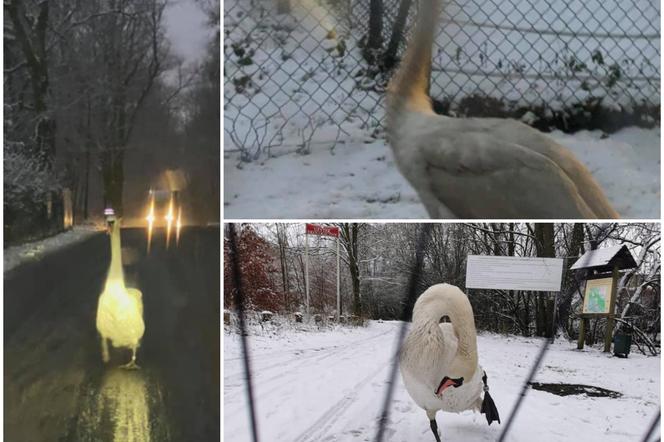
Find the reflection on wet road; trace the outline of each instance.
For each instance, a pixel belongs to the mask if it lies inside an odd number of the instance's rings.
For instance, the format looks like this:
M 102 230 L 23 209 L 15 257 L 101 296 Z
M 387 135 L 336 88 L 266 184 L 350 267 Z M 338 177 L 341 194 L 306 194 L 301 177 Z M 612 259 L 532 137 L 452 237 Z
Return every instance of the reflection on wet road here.
M 183 229 L 179 247 L 166 250 L 156 231 L 152 251 L 146 256 L 145 231 L 136 229 L 122 230 L 123 246 L 130 246 L 136 261 L 125 268 L 126 280 L 143 292 L 146 330 L 138 355 L 139 371 L 116 368 L 130 358 L 129 350 L 113 349 L 109 365 L 102 364 L 99 338 L 95 329 L 96 302 L 103 286 L 110 257 L 109 238 L 101 234 L 49 256 L 42 261 L 23 266 L 5 275 L 5 408 L 5 441 L 110 441 L 119 442 L 219 440 L 219 229 Z

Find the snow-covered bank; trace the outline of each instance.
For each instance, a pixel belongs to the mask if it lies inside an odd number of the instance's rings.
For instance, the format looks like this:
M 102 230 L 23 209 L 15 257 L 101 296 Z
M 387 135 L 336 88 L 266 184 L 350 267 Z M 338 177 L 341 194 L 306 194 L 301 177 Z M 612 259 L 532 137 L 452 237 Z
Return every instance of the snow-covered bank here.
M 47 254 L 59 249 L 83 240 L 100 231 L 101 227 L 97 225 L 80 225 L 59 234 L 40 240 L 6 248 L 3 257 L 4 272 L 7 272 L 24 263 L 31 261 L 40 259 Z
M 224 162 L 224 185 L 225 217 L 233 218 L 427 218 L 426 212 L 413 189 L 397 170 L 389 146 L 381 139 L 366 144 L 357 136 L 348 143 L 336 145 L 333 152 L 323 146 L 314 146 L 310 155 L 290 154 L 238 167 L 238 158 L 235 153 L 227 153 Z M 660 211 L 660 129 L 627 128 L 606 137 L 599 131 L 583 131 L 570 135 L 557 131 L 552 134 L 554 138 L 572 150 L 588 167 L 606 191 L 608 197 L 623 218 L 658 218 Z
M 281 441 L 365 441 L 374 438 L 399 322 L 371 322 L 367 328 L 344 328 L 323 332 L 299 332 L 286 328 L 279 333 L 265 333 L 249 337 L 260 440 Z M 539 391 L 529 390 L 523 406 L 511 429 L 509 440 L 514 442 L 579 440 L 588 441 L 613 441 L 640 440 L 660 406 L 660 358 L 631 353 L 629 359 L 614 358 L 595 349 L 575 350 L 575 344 L 559 340 L 549 350 L 535 380 L 541 382 L 561 382 L 586 384 L 616 390 L 624 395 L 617 399 L 570 396 L 562 397 Z M 505 423 L 540 345 L 540 340 L 483 333 L 478 339 L 480 362 L 487 371 L 493 397 Z M 241 442 L 251 440 L 246 403 L 239 338 L 236 334 L 225 334 L 224 342 L 224 439 Z M 433 441 L 425 413 L 416 406 L 408 395 L 399 376 L 395 391 L 385 441 Z M 460 414 L 438 413 L 438 423 L 445 441 L 495 441 L 501 430 L 501 425 L 487 425 L 483 415 L 467 412 Z

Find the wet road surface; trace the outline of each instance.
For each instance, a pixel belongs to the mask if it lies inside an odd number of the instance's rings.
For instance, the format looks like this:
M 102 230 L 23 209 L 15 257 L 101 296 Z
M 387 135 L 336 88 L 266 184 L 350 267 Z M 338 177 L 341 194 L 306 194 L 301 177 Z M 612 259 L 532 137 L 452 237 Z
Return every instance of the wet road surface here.
M 102 364 L 99 336 L 96 331 L 95 320 L 98 296 L 102 291 L 110 261 L 110 237 L 102 233 L 49 255 L 40 261 L 23 265 L 4 275 L 4 441 L 219 441 L 219 314 L 220 304 L 219 275 L 219 228 L 188 228 L 183 229 L 178 247 L 166 248 L 162 232 L 155 233 L 150 254 L 146 254 L 146 235 L 143 229 L 123 229 L 122 234 L 123 255 L 127 287 L 137 287 L 143 294 L 145 331 L 137 357 L 140 370 L 124 370 L 116 367 L 129 361 L 130 351 L 112 348 L 110 364 Z

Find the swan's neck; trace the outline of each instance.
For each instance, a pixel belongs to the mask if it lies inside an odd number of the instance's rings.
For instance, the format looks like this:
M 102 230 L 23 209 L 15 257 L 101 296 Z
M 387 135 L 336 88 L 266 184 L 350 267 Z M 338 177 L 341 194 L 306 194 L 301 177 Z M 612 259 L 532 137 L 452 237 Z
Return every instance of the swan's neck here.
M 452 365 L 452 369 L 463 373 L 467 381 L 471 379 L 478 364 L 476 332 L 473 319 L 467 322 L 466 321 L 456 324 L 452 323 L 458 338 L 458 344 L 457 355 Z
M 423 0 L 420 4 L 417 23 L 407 47 L 405 55 L 396 72 L 393 76 L 388 87 L 388 118 L 396 118 L 405 111 L 416 111 L 429 112 L 433 110 L 429 96 L 429 88 L 431 73 L 432 48 L 436 26 L 436 22 L 440 12 L 439 0 Z
M 458 345 L 456 358 L 472 366 L 476 366 L 478 361 L 477 354 L 477 344 L 476 331 L 474 325 L 474 321 L 471 319 L 470 323 L 465 320 L 455 319 L 450 315 L 453 329 L 458 340 Z M 431 331 L 443 335 L 437 320 L 431 319 L 419 324 L 419 326 L 425 334 Z M 430 341 L 431 345 L 435 345 L 435 341 Z
M 124 279 L 122 263 L 121 248 L 120 226 L 117 224 L 113 226 L 111 236 L 111 262 L 107 279 L 107 286 L 110 284 L 120 284 L 124 287 Z
M 422 310 L 414 312 L 413 323 L 417 327 L 421 327 L 423 331 L 430 331 L 435 330 L 443 336 L 438 322 L 443 315 L 449 317 L 453 329 L 458 341 L 457 352 L 450 367 L 450 372 L 455 376 L 462 376 L 468 380 L 472 377 L 478 364 L 476 331 L 472 311 L 468 308 L 470 304 L 461 303 L 457 300 L 444 297 L 436 298 L 436 304 Z M 435 345 L 435 341 L 428 341 L 431 346 Z M 429 351 L 438 351 L 433 348 Z

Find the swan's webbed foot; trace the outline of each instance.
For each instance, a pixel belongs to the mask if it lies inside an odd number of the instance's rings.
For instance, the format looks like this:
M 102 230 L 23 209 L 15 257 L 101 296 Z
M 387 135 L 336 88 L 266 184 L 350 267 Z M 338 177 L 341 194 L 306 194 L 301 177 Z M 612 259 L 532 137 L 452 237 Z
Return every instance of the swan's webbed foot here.
M 488 385 L 486 372 L 485 371 L 482 379 L 484 384 L 484 397 L 482 401 L 481 406 L 480 412 L 485 415 L 489 426 L 494 421 L 498 421 L 499 425 L 501 423 L 498 411 L 496 406 L 494 402 L 489 393 L 489 389 Z
M 136 363 L 134 359 L 131 360 L 131 361 L 126 364 L 120 366 L 120 368 L 131 370 L 135 370 L 140 369 L 140 366 L 137 364 Z
M 133 370 L 140 369 L 140 368 L 141 367 L 136 364 L 136 348 L 132 348 L 132 357 L 130 362 L 124 365 L 120 366 L 120 368 Z
M 441 442 L 440 436 L 439 436 L 438 432 L 438 428 L 437 423 L 435 419 L 431 419 L 430 422 L 430 427 L 435 437 L 436 441 L 437 442 Z

